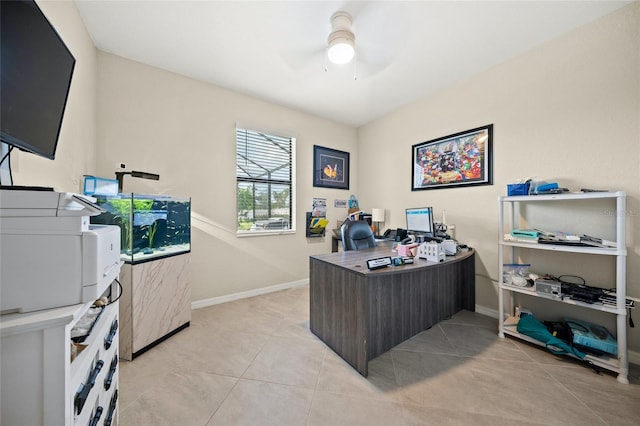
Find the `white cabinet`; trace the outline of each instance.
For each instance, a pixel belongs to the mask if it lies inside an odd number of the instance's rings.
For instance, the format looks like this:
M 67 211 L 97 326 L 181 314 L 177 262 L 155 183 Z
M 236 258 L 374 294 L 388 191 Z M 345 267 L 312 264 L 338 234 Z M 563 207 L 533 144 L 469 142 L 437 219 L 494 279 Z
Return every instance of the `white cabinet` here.
M 102 211 L 89 199 L 77 194 L 48 191 L 4 190 L 0 190 L 0 249 L 2 253 L 0 291 L 2 298 L 0 322 L 0 381 L 1 397 L 0 424 L 14 426 L 61 425 L 70 426 L 99 424 L 109 426 L 117 424 L 118 390 L 119 300 L 122 288 L 113 283 L 120 271 L 120 229 L 114 226 L 89 225 L 89 216 Z M 75 354 L 76 345 L 71 345 L 75 327 L 86 324 L 82 329 L 76 328 L 82 338 L 81 351 Z M 95 299 L 106 296 L 109 303 L 103 307 L 92 308 Z
M 627 315 L 625 306 L 626 290 L 626 194 L 622 192 L 592 192 L 588 193 L 569 193 L 553 195 L 519 196 L 504 196 L 499 198 L 499 333 L 499 337 L 510 335 L 537 344 L 541 343 L 517 332 L 515 313 L 516 300 L 522 295 L 539 298 L 549 303 L 566 304 L 589 310 L 599 311 L 615 316 L 615 333 L 617 340 L 617 356 L 601 356 L 587 355 L 587 359 L 596 365 L 618 373 L 617 380 L 623 383 L 628 383 L 628 362 L 626 330 Z M 611 283 L 615 282 L 616 304 L 609 306 L 598 303 L 585 303 L 567 298 L 558 299 L 548 298 L 538 294 L 533 288 L 510 285 L 503 282 L 504 263 L 527 262 L 527 257 L 534 257 L 534 251 L 548 251 L 555 252 L 555 256 L 585 256 L 584 262 L 589 262 L 586 255 L 605 256 L 615 263 L 615 277 L 610 277 Z M 507 241 L 502 237 L 513 229 L 522 228 L 538 228 L 542 227 L 528 217 L 529 212 L 549 210 L 557 207 L 565 209 L 565 213 L 555 216 L 559 223 L 568 222 L 575 228 L 581 228 L 580 233 L 595 236 L 601 236 L 600 232 L 610 232 L 612 240 L 616 242 L 616 248 L 529 243 L 531 242 Z M 542 264 L 532 264 L 532 269 L 536 272 L 547 273 Z M 597 216 L 592 223 L 587 216 Z M 595 203 L 598 207 L 595 211 L 590 207 Z M 587 219 L 578 215 L 585 211 Z M 580 271 L 569 272 L 577 276 Z M 534 312 L 535 317 L 539 317 L 538 313 Z M 602 221 L 609 223 L 603 226 Z M 607 226 L 612 229 L 605 230 Z
M 1 402 L 0 425 L 90 425 L 95 418 L 100 425 L 117 425 L 118 389 L 118 300 L 103 308 L 84 343 L 84 349 L 71 360 L 71 331 L 90 308 L 93 302 L 26 313 L 2 315 L 0 324 L 1 344 L 0 370 L 2 395 Z

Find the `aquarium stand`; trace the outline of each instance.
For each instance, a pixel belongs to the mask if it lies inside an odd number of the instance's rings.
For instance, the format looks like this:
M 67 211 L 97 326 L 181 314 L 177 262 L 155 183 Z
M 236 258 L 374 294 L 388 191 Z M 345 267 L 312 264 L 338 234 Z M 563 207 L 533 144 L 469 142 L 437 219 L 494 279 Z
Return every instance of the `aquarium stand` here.
M 137 356 L 183 329 L 189 326 L 191 317 L 190 254 L 186 253 L 175 256 L 162 258 L 136 264 L 127 263 L 122 267 L 121 280 L 123 291 L 121 302 L 120 357 L 126 360 L 132 360 Z

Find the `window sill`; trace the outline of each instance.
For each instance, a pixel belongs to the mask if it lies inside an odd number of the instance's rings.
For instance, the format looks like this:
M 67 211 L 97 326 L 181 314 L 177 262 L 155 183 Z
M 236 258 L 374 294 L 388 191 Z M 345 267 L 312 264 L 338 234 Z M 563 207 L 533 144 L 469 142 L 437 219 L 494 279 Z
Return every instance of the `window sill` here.
M 288 229 L 286 230 L 275 230 L 253 231 L 237 231 L 236 236 L 240 238 L 249 237 L 272 236 L 278 235 L 282 235 L 295 234 L 297 230 L 293 229 Z

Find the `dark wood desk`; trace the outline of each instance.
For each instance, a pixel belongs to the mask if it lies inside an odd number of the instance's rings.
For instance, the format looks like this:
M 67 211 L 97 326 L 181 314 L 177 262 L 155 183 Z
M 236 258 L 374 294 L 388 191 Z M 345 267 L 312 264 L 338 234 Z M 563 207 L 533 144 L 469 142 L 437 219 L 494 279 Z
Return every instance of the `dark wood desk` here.
M 338 252 L 339 250 L 339 243 L 341 240 L 341 238 L 332 233 L 332 253 Z
M 438 263 L 416 258 L 415 263 L 370 271 L 365 264 L 367 260 L 385 256 L 393 256 L 391 245 L 383 243 L 372 249 L 325 254 L 310 257 L 310 330 L 366 378 L 368 374 L 368 360 L 376 357 L 409 338 L 462 310 L 475 311 L 475 277 L 474 250 L 464 252 Z

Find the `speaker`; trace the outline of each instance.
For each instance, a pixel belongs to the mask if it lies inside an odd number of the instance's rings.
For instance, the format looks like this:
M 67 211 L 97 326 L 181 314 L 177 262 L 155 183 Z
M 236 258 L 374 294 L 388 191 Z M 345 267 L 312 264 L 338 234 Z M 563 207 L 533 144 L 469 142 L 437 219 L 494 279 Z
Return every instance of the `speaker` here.
M 407 237 L 407 230 L 401 228 L 397 228 L 396 232 L 395 241 L 398 242 L 402 241 L 403 240 Z

